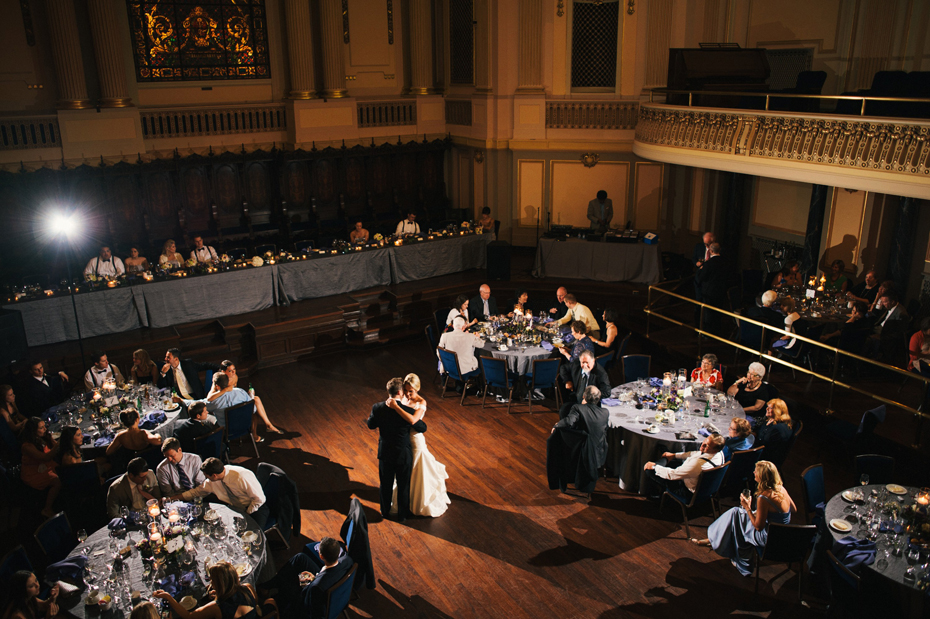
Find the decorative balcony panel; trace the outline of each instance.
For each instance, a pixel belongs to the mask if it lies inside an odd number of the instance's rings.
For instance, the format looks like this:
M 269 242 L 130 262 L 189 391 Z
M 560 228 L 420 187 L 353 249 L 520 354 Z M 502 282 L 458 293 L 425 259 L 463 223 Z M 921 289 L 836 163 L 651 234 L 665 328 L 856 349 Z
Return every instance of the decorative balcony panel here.
M 284 131 L 286 127 L 286 115 L 284 105 L 263 106 L 202 108 L 183 110 L 174 109 L 166 110 L 147 110 L 140 113 L 144 139 L 209 136 Z
M 930 198 L 930 139 L 930 122 L 904 119 L 883 119 L 863 117 L 816 117 L 807 115 L 700 108 L 685 108 L 656 104 L 642 104 L 635 133 L 634 152 L 641 157 L 672 163 L 755 174 L 805 182 L 819 182 L 849 188 L 880 191 L 923 198 Z
M 445 120 L 447 124 L 466 126 L 472 126 L 472 105 L 471 100 L 454 100 L 446 99 L 445 104 Z
M 549 101 L 546 105 L 546 127 L 553 129 L 587 129 L 610 130 L 633 130 L 637 125 L 637 118 L 639 103 L 634 101 Z
M 57 115 L 46 115 L 48 116 L 10 117 L 0 119 L 0 150 L 12 150 L 50 148 L 57 148 L 61 147 Z
M 405 100 L 401 101 L 357 102 L 358 128 L 364 128 L 416 125 L 416 101 Z

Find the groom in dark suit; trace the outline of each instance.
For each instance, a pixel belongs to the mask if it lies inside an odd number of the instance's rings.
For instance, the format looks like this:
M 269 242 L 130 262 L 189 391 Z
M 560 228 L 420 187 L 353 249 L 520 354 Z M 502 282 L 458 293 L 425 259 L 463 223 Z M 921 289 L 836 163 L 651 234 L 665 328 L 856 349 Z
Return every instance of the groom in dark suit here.
M 410 431 L 426 432 L 426 425 L 422 420 L 412 425 L 407 422 L 384 402 L 373 404 L 367 424 L 370 429 L 379 429 L 380 434 L 378 451 L 380 486 L 380 503 L 382 516 L 388 519 L 391 510 L 393 494 L 393 486 L 396 478 L 398 491 L 398 521 L 403 523 L 410 514 L 410 486 L 413 456 L 410 441 Z M 411 414 L 415 413 L 412 409 L 401 405 L 399 401 L 402 396 L 403 382 L 402 378 L 393 378 L 386 385 L 388 397 L 397 400 L 399 405 Z

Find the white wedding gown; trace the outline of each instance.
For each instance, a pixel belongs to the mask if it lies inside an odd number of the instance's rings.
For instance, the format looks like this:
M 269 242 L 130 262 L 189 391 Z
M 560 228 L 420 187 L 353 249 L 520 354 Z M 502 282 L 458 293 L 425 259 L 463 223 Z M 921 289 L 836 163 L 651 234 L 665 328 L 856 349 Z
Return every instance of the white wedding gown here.
M 429 451 L 423 433 L 412 432 L 410 437 L 413 456 L 410 490 L 410 510 L 413 515 L 432 517 L 437 517 L 443 514 L 451 502 L 446 491 L 445 481 L 448 477 L 445 465 L 437 461 L 435 457 Z M 397 486 L 395 481 L 391 513 L 396 514 L 398 510 L 397 505 Z

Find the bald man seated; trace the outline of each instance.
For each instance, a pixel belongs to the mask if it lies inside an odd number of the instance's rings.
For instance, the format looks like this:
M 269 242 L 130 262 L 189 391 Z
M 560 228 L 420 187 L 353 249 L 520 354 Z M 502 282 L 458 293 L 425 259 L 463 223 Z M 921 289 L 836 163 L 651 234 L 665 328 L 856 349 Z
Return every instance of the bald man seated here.
M 470 316 L 480 322 L 484 322 L 488 320 L 488 316 L 498 315 L 498 306 L 495 298 L 491 296 L 491 288 L 486 284 L 482 284 L 479 289 L 479 294 L 471 299 L 468 307 Z

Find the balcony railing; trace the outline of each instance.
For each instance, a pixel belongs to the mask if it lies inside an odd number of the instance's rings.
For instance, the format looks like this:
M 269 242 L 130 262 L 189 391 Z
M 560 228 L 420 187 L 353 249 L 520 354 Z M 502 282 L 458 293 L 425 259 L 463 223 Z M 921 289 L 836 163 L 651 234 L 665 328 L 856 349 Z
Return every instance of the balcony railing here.
M 416 101 L 405 100 L 403 101 L 391 101 L 361 102 L 357 103 L 358 128 L 364 128 L 416 125 Z
M 638 115 L 639 103 L 635 101 L 572 101 L 549 101 L 546 105 L 546 127 L 553 129 L 586 129 L 609 130 L 631 130 L 636 127 Z
M 8 117 L 0 119 L 0 150 L 16 150 L 25 149 L 56 148 L 61 146 L 58 121 L 56 114 L 39 116 Z
M 275 105 L 185 109 L 144 110 L 140 113 L 144 139 L 209 136 L 284 131 L 286 127 L 285 105 Z

